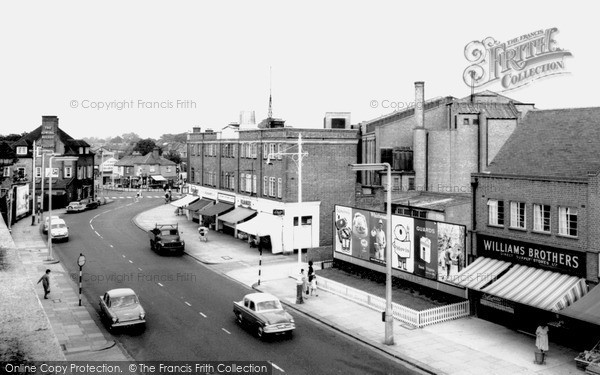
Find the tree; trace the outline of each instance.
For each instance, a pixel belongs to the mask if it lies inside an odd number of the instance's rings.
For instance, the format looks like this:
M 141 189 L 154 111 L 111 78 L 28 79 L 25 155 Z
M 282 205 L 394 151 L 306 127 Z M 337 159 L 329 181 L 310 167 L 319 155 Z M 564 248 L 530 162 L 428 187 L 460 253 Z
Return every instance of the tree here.
M 162 155 L 164 158 L 169 160 L 172 161 L 178 165 L 181 163 L 181 156 L 178 151 L 173 150 L 169 150 L 169 151 L 165 153 Z
M 141 139 L 137 134 L 132 132 L 133 133 L 126 133 L 122 134 L 122 138 L 125 143 L 133 143 L 137 142 Z
M 0 141 L 4 141 L 9 142 L 9 143 L 14 142 L 20 139 L 28 134 L 29 133 L 25 132 L 21 134 L 15 134 L 13 133 L 6 136 L 2 135 L 0 135 Z
M 139 151 L 141 155 L 145 155 L 153 151 L 156 146 L 155 141 L 149 138 L 138 141 L 137 143 L 133 150 L 134 151 Z M 160 155 L 160 151 L 159 149 L 159 153 Z
M 0 141 L 0 168 L 10 166 L 16 163 L 18 159 L 16 152 L 12 148 L 7 141 Z M 3 174 L 0 174 L 0 183 L 4 179 Z
M 187 133 L 180 133 L 178 134 L 164 134 L 159 138 L 157 142 L 158 144 L 173 143 L 186 143 L 187 139 Z
M 115 137 L 110 139 L 109 142 L 109 143 L 114 144 L 120 144 L 124 142 L 124 139 L 122 137 L 118 136 Z

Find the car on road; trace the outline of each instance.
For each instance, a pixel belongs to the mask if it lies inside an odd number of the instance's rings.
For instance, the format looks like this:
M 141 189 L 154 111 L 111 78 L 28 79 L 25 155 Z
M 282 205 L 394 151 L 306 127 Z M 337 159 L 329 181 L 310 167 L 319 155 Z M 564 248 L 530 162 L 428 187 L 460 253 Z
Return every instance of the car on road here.
M 45 217 L 43 228 L 43 232 L 45 235 L 48 231 L 48 228 L 49 224 L 50 216 L 46 216 L 48 217 Z M 58 220 L 61 218 L 58 216 L 52 215 L 52 221 Z
M 127 326 L 138 326 L 144 329 L 146 321 L 146 314 L 135 292 L 129 288 L 118 288 L 107 291 L 103 296 L 100 296 L 100 305 L 101 315 L 107 322 L 109 329 Z
M 291 336 L 296 327 L 293 317 L 283 309 L 283 306 L 278 298 L 268 293 L 251 293 L 244 296 L 241 301 L 234 301 L 233 306 L 233 311 L 237 321 L 240 325 L 249 327 L 259 338 L 264 339 L 268 335 L 272 335 L 287 334 Z
M 84 211 L 89 209 L 93 209 L 97 208 L 99 204 L 98 201 L 95 201 L 90 198 L 86 198 L 79 201 L 76 201 L 70 202 L 66 209 L 68 213 L 72 213 Z
M 65 242 L 69 240 L 69 234 L 68 227 L 63 219 L 54 219 L 53 217 L 51 224 L 50 233 L 53 241 L 65 241 Z

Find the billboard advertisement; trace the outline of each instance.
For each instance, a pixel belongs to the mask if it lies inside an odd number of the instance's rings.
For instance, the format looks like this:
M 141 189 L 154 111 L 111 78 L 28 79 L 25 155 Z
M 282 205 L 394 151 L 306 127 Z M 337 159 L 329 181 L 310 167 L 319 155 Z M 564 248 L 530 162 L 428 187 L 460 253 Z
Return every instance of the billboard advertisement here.
M 25 215 L 29 213 L 29 183 L 24 185 L 20 185 L 16 187 L 16 194 L 15 198 L 16 210 L 16 216 L 19 217 Z
M 390 240 L 392 268 L 401 271 L 425 278 L 445 282 L 465 267 L 465 252 L 466 230 L 465 226 L 400 215 L 391 215 L 391 234 L 387 233 L 387 217 L 385 213 L 343 206 L 336 206 L 334 214 L 334 253 L 341 253 L 349 256 L 381 265 L 384 273 L 387 244 Z

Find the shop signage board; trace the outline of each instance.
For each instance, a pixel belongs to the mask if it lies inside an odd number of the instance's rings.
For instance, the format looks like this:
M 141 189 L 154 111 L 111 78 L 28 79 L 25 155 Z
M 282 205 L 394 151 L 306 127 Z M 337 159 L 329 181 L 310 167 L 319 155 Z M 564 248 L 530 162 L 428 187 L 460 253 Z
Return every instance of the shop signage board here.
M 334 258 L 336 253 L 342 254 L 381 265 L 382 272 L 385 272 L 385 253 L 387 241 L 391 241 L 392 261 L 392 268 L 398 270 L 426 278 L 444 282 L 459 272 L 464 268 L 466 231 L 465 226 L 400 215 L 392 215 L 392 234 L 387 233 L 387 217 L 385 213 L 343 206 L 336 206 L 334 214 Z
M 273 215 L 276 216 L 284 216 L 285 214 L 285 210 L 283 209 L 273 209 Z
M 586 254 L 581 252 L 510 239 L 477 234 L 477 249 L 478 255 L 507 261 L 563 273 L 576 276 L 586 277 Z

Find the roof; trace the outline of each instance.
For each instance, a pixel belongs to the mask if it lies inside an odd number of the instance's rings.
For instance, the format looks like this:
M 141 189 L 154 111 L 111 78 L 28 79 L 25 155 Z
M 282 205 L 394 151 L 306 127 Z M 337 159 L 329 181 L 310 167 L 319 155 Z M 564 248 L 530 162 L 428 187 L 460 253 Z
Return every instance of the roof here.
M 135 295 L 135 293 L 132 289 L 128 288 L 116 288 L 118 289 L 114 289 L 107 291 L 107 292 L 111 298 L 115 297 L 119 297 L 131 295 Z
M 445 211 L 445 209 L 449 207 L 471 203 L 471 197 L 465 195 L 434 193 L 410 192 L 403 196 L 393 199 L 391 203 L 406 206 L 428 209 L 438 211 Z
M 278 298 L 271 294 L 267 293 L 262 293 L 258 292 L 256 293 L 251 293 L 244 296 L 244 299 L 249 299 L 256 302 L 261 302 L 265 301 L 278 300 Z
M 155 157 L 152 152 L 151 152 L 143 156 L 137 155 L 130 155 L 124 157 L 115 164 L 115 166 L 122 166 L 145 165 L 152 165 L 171 166 L 175 166 L 176 163 L 161 156 Z
M 489 173 L 525 176 L 585 178 L 589 172 L 600 172 L 600 155 L 598 151 L 600 147 L 600 106 L 591 108 L 580 108 L 545 110 L 531 110 L 527 113 L 522 122 L 515 130 L 490 164 Z
M 498 119 L 517 119 L 519 115 L 515 107 L 512 103 L 480 103 L 482 102 L 468 103 L 459 102 L 455 104 L 457 113 L 464 114 L 484 114 L 487 118 Z

